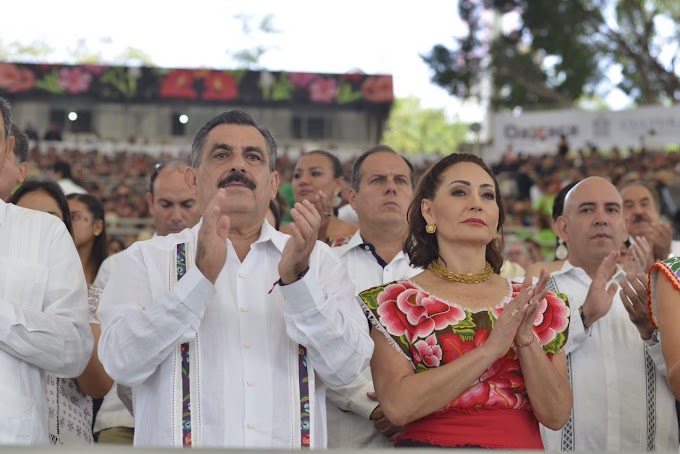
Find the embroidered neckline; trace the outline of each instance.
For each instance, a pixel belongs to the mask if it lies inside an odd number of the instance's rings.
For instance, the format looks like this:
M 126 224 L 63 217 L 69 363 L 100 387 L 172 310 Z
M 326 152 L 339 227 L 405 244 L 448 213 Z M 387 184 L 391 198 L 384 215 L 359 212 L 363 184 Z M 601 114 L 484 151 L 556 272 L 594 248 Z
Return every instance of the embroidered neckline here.
M 403 279 L 407 282 L 412 285 L 417 289 L 427 295 L 428 295 L 449 306 L 455 307 L 467 313 L 474 314 L 501 308 L 511 301 L 513 292 L 512 281 L 511 279 L 506 279 L 508 290 L 505 297 L 495 306 L 491 307 L 484 307 L 472 310 L 454 302 L 450 301 L 426 290 L 414 282 L 410 279 Z

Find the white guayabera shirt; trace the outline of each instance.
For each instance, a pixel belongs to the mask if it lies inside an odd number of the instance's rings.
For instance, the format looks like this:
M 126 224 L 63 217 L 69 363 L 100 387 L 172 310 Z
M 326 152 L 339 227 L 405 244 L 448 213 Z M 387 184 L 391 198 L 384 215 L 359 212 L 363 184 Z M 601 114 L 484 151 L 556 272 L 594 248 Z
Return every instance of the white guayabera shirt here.
M 392 447 L 392 443 L 377 430 L 369 418 L 379 403 L 368 398 L 366 393 L 374 391 L 370 367 L 367 367 L 355 381 L 349 385 L 328 389 L 328 448 Z M 410 278 L 422 272 L 422 269 L 411 267 L 408 256 L 401 250 L 389 263 L 381 263 L 372 246 L 365 243 L 358 230 L 347 244 L 334 249 L 347 268 L 351 280 L 355 288 L 355 294 L 372 287 L 398 280 Z
M 241 264 L 229 240 L 226 265 L 213 286 L 193 264 L 197 235 L 201 224 L 179 233 L 135 243 L 115 261 L 99 307 L 102 330 L 99 352 L 104 368 L 117 383 L 132 387 L 135 422 L 135 446 L 182 446 L 181 412 L 177 407 L 179 393 L 177 352 L 181 343 L 189 342 L 191 346 L 191 422 L 193 446 L 297 449 L 300 445 L 300 401 L 297 378 L 299 344 L 306 347 L 310 386 L 310 447 L 326 447 L 325 393 L 327 385 L 337 386 L 351 383 L 368 364 L 373 347 L 365 317 L 354 299 L 354 287 L 350 285 L 345 268 L 327 245 L 318 241 L 310 258 L 310 269 L 302 279 L 284 287 L 272 285 L 278 278 L 278 265 L 288 236 L 275 230 L 265 220 L 259 237 Z M 176 271 L 173 258 L 177 244 L 186 243 L 187 272 L 177 283 L 172 282 Z
M 48 372 L 58 377 L 70 378 L 80 375 L 89 361 L 93 346 L 93 339 L 88 320 L 87 287 L 81 263 L 72 239 L 62 222 L 54 216 L 4 203 L 0 199 L 0 444 L 31 444 L 48 443 L 48 415 L 44 373 Z
M 552 451 L 678 451 L 678 429 L 674 399 L 665 378 L 665 367 L 660 344 L 650 347 L 645 344 L 624 307 L 618 292 L 608 313 L 586 331 L 579 316 L 579 309 L 584 303 L 592 280 L 582 268 L 575 267 L 567 261 L 561 270 L 552 274 L 548 289 L 568 295 L 571 308 L 569 339 L 565 349 L 568 354 L 569 376 L 574 396 L 574 405 L 570 419 L 560 431 L 554 431 L 541 427 L 545 449 Z M 619 280 L 623 275 L 620 269 L 607 285 Z

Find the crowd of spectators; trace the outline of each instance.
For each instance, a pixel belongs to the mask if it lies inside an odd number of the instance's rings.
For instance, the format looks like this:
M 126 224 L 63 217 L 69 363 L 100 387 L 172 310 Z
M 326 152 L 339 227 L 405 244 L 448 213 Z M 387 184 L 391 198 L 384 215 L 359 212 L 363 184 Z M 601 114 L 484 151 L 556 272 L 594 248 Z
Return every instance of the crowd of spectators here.
M 553 154 L 535 155 L 510 151 L 505 153 L 499 162 L 490 163 L 497 177 L 505 198 L 506 220 L 506 234 L 530 240 L 542 247 L 543 257 L 549 259 L 553 257 L 556 239 L 551 227 L 551 215 L 553 200 L 563 186 L 589 176 L 602 176 L 609 179 L 619 188 L 632 181 L 646 181 L 657 187 L 662 197 L 662 213 L 680 233 L 677 215 L 680 198 L 676 199 L 676 188 L 680 188 L 680 153 L 671 153 L 635 148 L 620 149 L 616 147 L 606 153 L 595 148 L 565 151 L 556 146 Z M 29 157 L 30 175 L 35 177 L 50 176 L 50 171 L 59 163 L 69 163 L 72 181 L 103 202 L 113 245 L 117 250 L 139 239 L 144 239 L 153 235 L 148 218 L 149 214 L 144 195 L 148 188 L 149 177 L 155 164 L 173 159 L 189 159 L 189 152 L 179 156 L 171 152 L 154 155 L 136 150 L 114 153 L 103 153 L 93 144 L 87 150 L 56 147 L 48 142 L 31 141 Z M 292 200 L 291 180 L 295 161 L 288 153 L 281 153 L 277 162 L 277 168 L 281 175 L 280 202 L 284 225 L 290 219 L 285 215 Z M 422 174 L 439 156 L 415 164 L 417 176 Z M 353 159 L 343 161 L 346 180 L 349 181 Z

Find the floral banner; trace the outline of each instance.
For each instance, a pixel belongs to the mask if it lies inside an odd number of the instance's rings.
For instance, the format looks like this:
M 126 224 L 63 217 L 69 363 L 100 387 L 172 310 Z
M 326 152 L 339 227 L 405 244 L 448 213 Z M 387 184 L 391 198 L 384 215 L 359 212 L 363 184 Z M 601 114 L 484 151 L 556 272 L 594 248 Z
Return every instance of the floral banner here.
M 230 102 L 248 105 L 277 104 L 318 104 L 335 105 L 388 104 L 393 101 L 392 75 L 344 74 L 324 74 L 238 70 L 172 69 L 94 65 L 24 64 L 0 62 L 0 95 L 16 99 L 44 99 L 56 96 L 75 96 L 106 101 L 143 102 L 165 100 L 179 100 L 210 103 Z

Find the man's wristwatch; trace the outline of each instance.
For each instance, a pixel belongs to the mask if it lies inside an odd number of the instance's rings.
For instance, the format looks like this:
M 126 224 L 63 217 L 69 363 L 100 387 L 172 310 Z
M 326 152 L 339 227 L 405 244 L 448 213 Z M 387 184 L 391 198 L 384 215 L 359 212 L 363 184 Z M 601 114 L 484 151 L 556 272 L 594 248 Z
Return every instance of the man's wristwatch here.
M 644 340 L 645 344 L 649 347 L 654 346 L 660 343 L 661 341 L 661 337 L 660 332 L 658 328 L 655 328 L 652 333 L 651 338 L 647 340 Z

